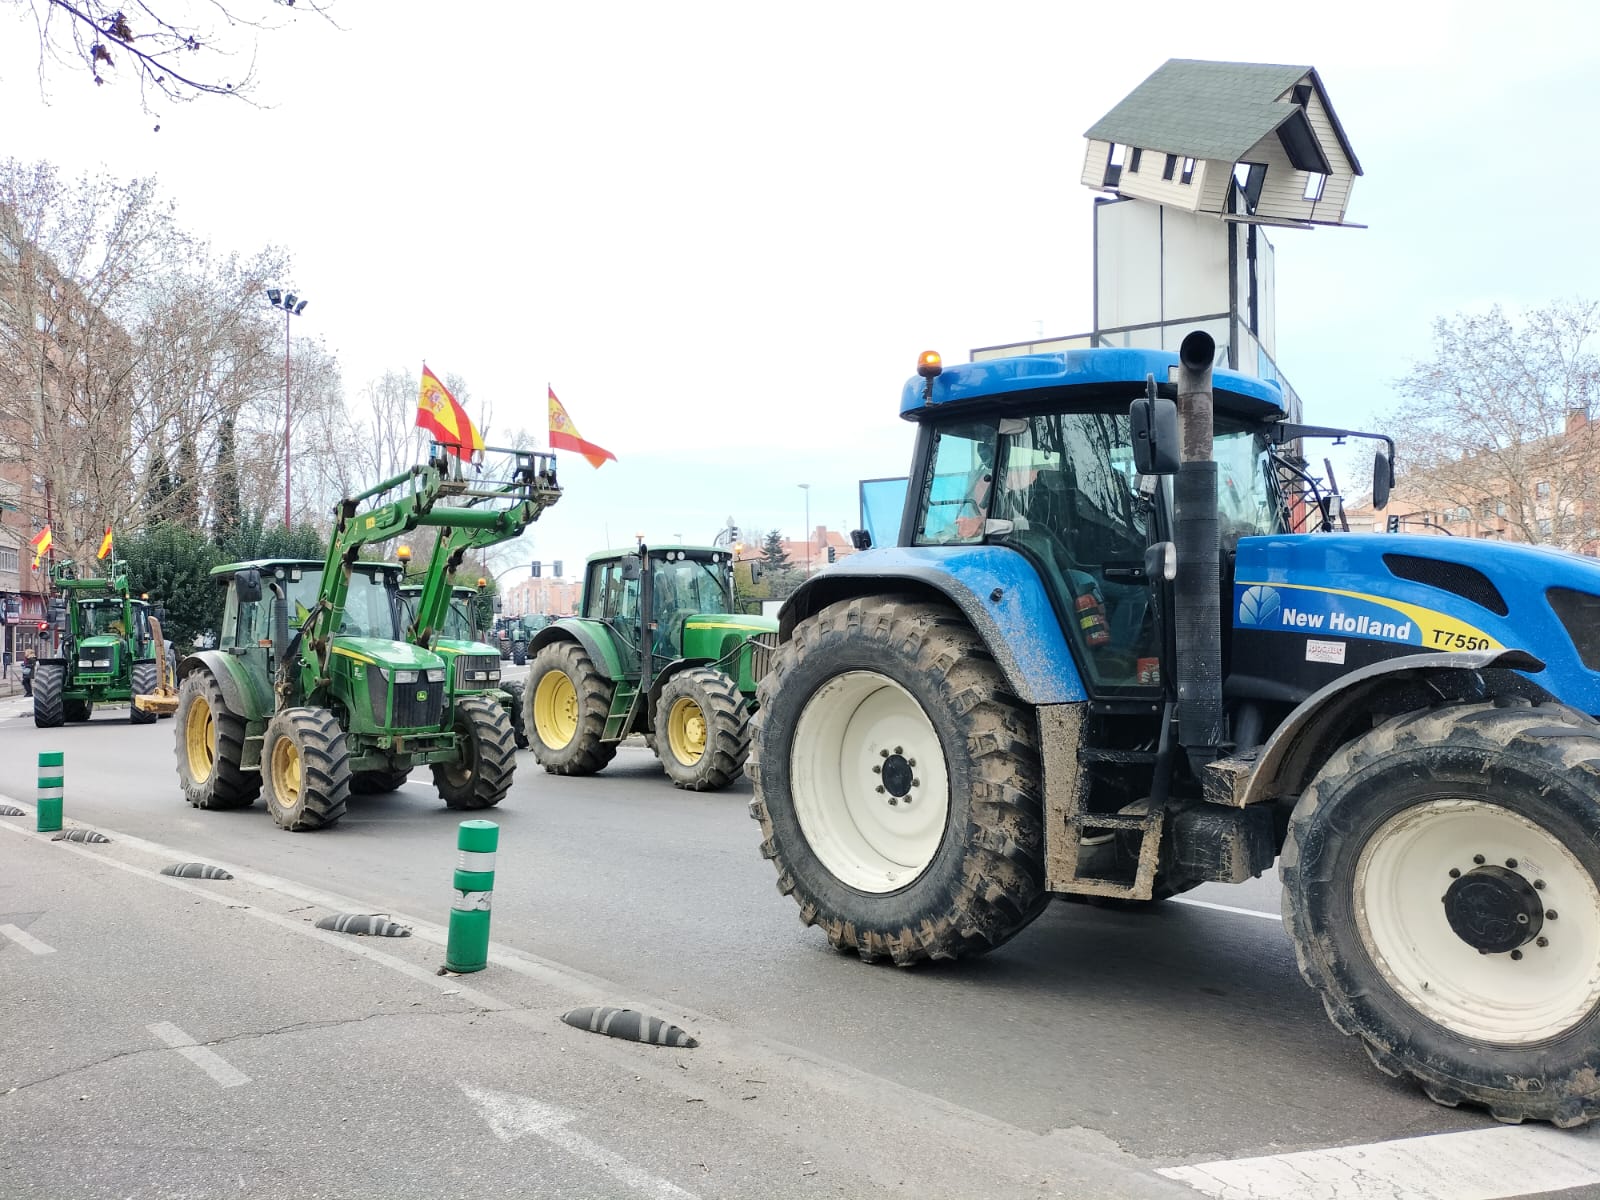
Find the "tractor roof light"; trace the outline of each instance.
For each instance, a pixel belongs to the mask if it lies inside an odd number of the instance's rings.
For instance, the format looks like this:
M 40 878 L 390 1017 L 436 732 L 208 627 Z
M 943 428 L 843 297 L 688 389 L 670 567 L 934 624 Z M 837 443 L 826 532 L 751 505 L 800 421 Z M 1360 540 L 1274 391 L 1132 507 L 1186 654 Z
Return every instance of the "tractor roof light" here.
M 481 589 L 487 586 L 487 578 L 480 576 L 477 580 L 477 587 Z
M 933 382 L 942 372 L 942 359 L 938 351 L 923 351 L 918 360 L 917 373 L 925 380 L 922 398 L 925 402 L 931 399 Z
M 409 562 L 412 556 L 412 551 L 409 545 L 401 544 L 397 549 L 397 557 L 402 562 Z

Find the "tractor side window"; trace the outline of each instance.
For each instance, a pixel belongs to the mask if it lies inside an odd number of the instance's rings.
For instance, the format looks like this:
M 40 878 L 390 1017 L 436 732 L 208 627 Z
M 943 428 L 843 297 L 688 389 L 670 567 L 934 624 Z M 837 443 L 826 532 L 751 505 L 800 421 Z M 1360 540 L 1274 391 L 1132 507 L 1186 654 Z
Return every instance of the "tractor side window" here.
M 1000 437 L 1000 469 L 993 516 L 1012 522 L 1001 541 L 1021 551 L 1037 565 L 1092 685 L 1102 689 L 1135 688 L 1159 683 L 1159 649 L 1143 561 L 1150 534 L 1151 507 L 1139 493 L 1139 478 L 1133 467 L 1130 430 L 1126 413 L 1039 414 L 1019 422 L 1020 429 Z
M 1218 511 L 1221 541 L 1224 549 L 1232 549 L 1241 537 L 1284 533 L 1283 506 L 1277 492 L 1264 435 L 1248 430 L 1226 432 L 1219 429 L 1213 441 L 1213 455 L 1218 471 Z
M 635 626 L 640 619 L 640 580 L 624 578 L 623 566 L 619 560 L 603 564 L 600 570 L 601 604 L 600 617 L 608 621 L 630 627 Z
M 921 494 L 920 517 L 914 535 L 915 544 L 968 544 L 981 542 L 992 491 L 996 429 L 994 422 L 962 422 L 937 430 L 933 436 L 933 450 Z

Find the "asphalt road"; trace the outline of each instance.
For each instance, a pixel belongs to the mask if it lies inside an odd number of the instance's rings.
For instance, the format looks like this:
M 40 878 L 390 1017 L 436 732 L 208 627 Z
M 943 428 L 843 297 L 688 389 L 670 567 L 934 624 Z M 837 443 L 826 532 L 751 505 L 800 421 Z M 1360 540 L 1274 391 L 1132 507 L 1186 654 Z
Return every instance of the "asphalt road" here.
M 213 814 L 184 806 L 173 773 L 173 722 L 138 727 L 105 710 L 88 724 L 38 731 L 16 706 L 0 710 L 0 792 L 31 804 L 37 751 L 65 751 L 67 817 L 120 839 L 104 847 L 45 843 L 22 817 L 0 819 L 0 920 L 46 941 L 110 943 L 70 969 L 0 939 L 0 1008 L 28 1013 L 26 1052 L 0 1054 L 0 1122 L 29 1136 L 0 1140 L 0 1195 L 71 1195 L 71 1144 L 104 1167 L 81 1177 L 85 1195 L 218 1194 L 156 1188 L 167 1147 L 212 1184 L 239 1174 L 238 1194 L 409 1195 L 489 1193 L 553 1195 L 941 1195 L 1195 1195 L 1156 1169 L 1498 1127 L 1482 1114 L 1444 1109 L 1372 1068 L 1359 1048 L 1334 1030 L 1296 970 L 1270 878 L 1239 888 L 1209 887 L 1141 913 L 1058 903 L 1012 942 L 979 960 L 903 970 L 835 954 L 777 890 L 747 812 L 748 782 L 709 796 L 674 790 L 645 748 L 628 744 L 600 777 L 549 777 L 523 752 L 513 793 L 490 816 L 502 826 L 493 915 L 496 961 L 452 984 L 493 1003 L 465 1002 L 430 982 L 448 909 L 456 823 L 421 770 L 394 796 L 356 799 L 336 830 L 294 836 L 277 830 L 261 807 Z M 629 1005 L 675 1021 L 703 1041 L 696 1051 L 649 1050 L 568 1030 L 554 1017 L 578 1003 Z M 221 1090 L 148 1031 L 166 1022 L 203 1042 L 231 1038 L 267 1060 L 232 1064 L 256 1085 Z M 338 910 L 393 913 L 422 923 L 413 939 L 312 939 L 289 927 Z M 227 863 L 240 877 L 238 909 L 162 884 L 149 873 L 163 861 Z M 97 1124 L 72 1098 L 84 1063 L 102 1062 L 94 1092 L 117 1099 Z M 342 944 L 398 954 L 413 973 L 358 956 Z M 518 1129 L 588 1129 L 580 1146 Z M 119 1162 L 141 1186 L 98 1188 Z M 637 1173 L 600 1172 L 583 1145 Z M 227 1152 L 214 1157 L 202 1132 L 220 1123 Z M 343 1144 L 360 1145 L 356 1177 L 340 1166 Z M 374 1141 L 403 1149 L 398 1165 L 371 1151 Z M 50 997 L 44 1006 L 15 1004 L 19 989 Z M 18 1048 L 15 1021 L 0 1045 Z

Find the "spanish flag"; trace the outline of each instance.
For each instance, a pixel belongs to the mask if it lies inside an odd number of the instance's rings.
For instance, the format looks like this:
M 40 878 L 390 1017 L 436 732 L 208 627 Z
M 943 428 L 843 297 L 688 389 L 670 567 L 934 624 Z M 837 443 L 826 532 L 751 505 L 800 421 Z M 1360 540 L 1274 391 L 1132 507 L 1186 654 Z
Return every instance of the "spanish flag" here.
M 462 459 L 467 459 L 484 449 L 482 438 L 462 407 L 434 374 L 424 364 L 415 425 L 427 431 L 451 453 Z
M 107 526 L 104 537 L 97 553 L 97 558 L 102 560 L 108 557 L 113 551 L 113 531 L 111 526 Z
M 37 570 L 44 555 L 50 550 L 52 543 L 51 529 L 48 525 L 31 539 L 30 544 L 34 551 L 33 569 Z
M 579 434 L 563 406 L 551 388 L 547 384 L 549 415 L 549 444 L 551 448 L 574 451 L 583 455 L 597 469 L 607 460 L 616 461 L 616 456 L 611 452 L 583 439 Z

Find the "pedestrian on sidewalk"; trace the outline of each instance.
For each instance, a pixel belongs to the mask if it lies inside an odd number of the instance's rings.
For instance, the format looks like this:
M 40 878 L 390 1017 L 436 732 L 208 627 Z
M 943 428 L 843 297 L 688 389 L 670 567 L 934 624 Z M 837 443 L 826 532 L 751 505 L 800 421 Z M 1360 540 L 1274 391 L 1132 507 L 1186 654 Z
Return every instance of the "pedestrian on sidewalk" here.
M 24 696 L 32 697 L 32 682 L 34 671 L 34 651 L 25 652 L 24 661 L 22 665 L 21 679 Z

